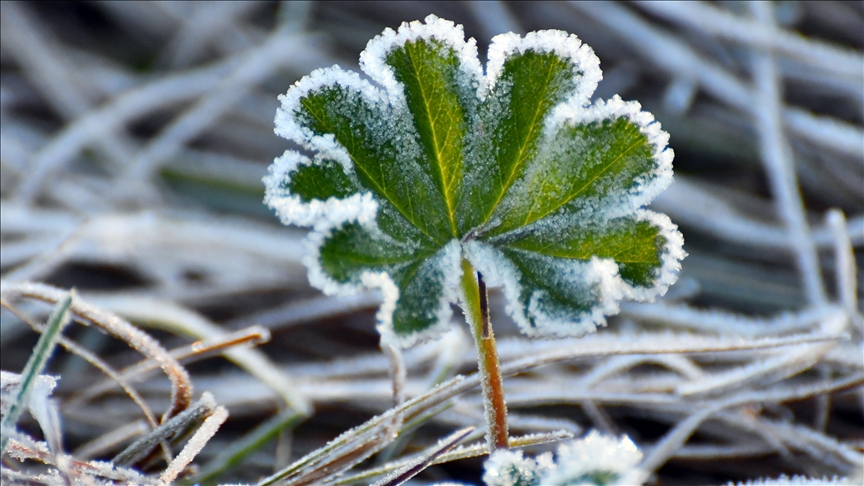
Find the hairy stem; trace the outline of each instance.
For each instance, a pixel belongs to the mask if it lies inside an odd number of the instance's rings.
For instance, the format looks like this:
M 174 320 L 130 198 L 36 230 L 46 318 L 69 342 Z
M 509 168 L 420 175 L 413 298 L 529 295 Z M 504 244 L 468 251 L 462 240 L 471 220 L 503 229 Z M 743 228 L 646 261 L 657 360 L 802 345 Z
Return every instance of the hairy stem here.
M 488 429 L 487 438 L 490 453 L 495 449 L 508 449 L 507 409 L 504 398 L 502 377 L 500 370 L 496 344 L 489 316 L 486 287 L 481 274 L 464 258 L 462 264 L 463 275 L 462 280 L 463 299 L 462 304 L 466 319 L 471 327 L 478 354 L 479 369 L 484 397 L 484 405 Z

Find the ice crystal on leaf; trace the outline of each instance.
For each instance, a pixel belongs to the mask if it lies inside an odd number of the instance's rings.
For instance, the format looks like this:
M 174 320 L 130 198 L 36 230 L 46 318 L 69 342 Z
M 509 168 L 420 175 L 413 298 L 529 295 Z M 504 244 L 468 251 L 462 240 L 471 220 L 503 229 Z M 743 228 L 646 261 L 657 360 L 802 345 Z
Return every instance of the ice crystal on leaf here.
M 625 436 L 618 438 L 603 435 L 595 430 L 582 439 L 561 444 L 558 448 L 555 459 L 548 453 L 539 456 L 535 459 L 523 457 L 521 451 L 500 450 L 493 453 L 484 465 L 483 481 L 488 486 L 604 486 L 625 485 L 629 486 L 641 484 L 645 478 L 643 472 L 636 467 L 643 457 L 631 440 Z
M 556 30 L 500 35 L 492 39 L 485 73 L 478 59 L 474 38 L 466 41 L 461 27 L 431 15 L 374 38 L 360 56 L 360 65 L 374 84 L 336 66 L 311 73 L 287 91 L 276 117 L 276 133 L 312 152 L 311 158 L 289 150 L 275 161 L 266 179 L 266 201 L 285 223 L 311 227 L 306 260 L 312 284 L 329 294 L 350 293 L 363 286 L 380 288 L 384 298 L 378 325 L 384 339 L 404 347 L 439 334 L 449 323 L 451 303 L 458 299 L 462 257 L 467 258 L 490 285 L 502 285 L 509 300 L 508 310 L 525 334 L 541 336 L 581 335 L 605 323 L 605 316 L 616 313 L 620 299 L 652 300 L 674 282 L 683 253 L 681 235 L 666 216 L 641 209 L 672 181 L 672 151 L 666 147 L 668 136 L 639 104 L 615 98 L 591 104 L 589 99 L 601 77 L 598 58 L 576 37 Z

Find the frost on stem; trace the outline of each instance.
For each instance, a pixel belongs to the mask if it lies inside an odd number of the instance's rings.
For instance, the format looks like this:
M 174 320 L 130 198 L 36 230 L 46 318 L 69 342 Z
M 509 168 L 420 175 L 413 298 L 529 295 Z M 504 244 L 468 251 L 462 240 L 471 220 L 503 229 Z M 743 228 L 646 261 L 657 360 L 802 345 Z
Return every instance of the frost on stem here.
M 311 227 L 305 260 L 312 284 L 329 294 L 353 293 L 362 287 L 380 288 L 384 298 L 377 324 L 386 342 L 404 347 L 440 335 L 449 326 L 450 304 L 458 300 L 462 258 L 467 258 L 490 286 L 504 286 L 509 312 L 525 334 L 532 336 L 577 336 L 593 331 L 627 299 L 651 301 L 674 283 L 684 254 L 681 234 L 667 217 L 642 208 L 672 182 L 672 152 L 658 122 L 637 103 L 618 98 L 590 103 L 590 97 L 602 76 L 596 55 L 574 35 L 554 30 L 496 36 L 491 41 L 486 71 L 478 60 L 475 40 L 465 40 L 462 27 L 430 15 L 424 22 L 405 23 L 396 31 L 389 29 L 370 41 L 359 62 L 371 82 L 336 66 L 315 71 L 288 90 L 276 117 L 276 133 L 302 146 L 311 157 L 290 150 L 275 160 L 266 179 L 266 202 L 285 223 Z

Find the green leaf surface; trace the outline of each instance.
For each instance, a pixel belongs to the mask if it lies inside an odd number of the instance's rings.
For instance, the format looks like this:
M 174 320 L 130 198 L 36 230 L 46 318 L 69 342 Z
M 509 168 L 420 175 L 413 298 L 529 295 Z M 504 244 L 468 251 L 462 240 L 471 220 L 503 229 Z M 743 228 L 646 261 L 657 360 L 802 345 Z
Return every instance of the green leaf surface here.
M 351 292 L 362 286 L 381 288 L 384 298 L 378 326 L 386 338 L 405 346 L 445 330 L 450 305 L 456 298 L 462 257 L 468 258 L 490 285 L 503 286 L 515 321 L 530 335 L 573 335 L 591 331 L 626 298 L 652 300 L 674 282 L 683 254 L 681 235 L 667 217 L 640 209 L 671 182 L 671 150 L 666 150 L 667 135 L 638 104 L 617 99 L 587 104 L 600 76 L 598 59 L 574 36 L 557 31 L 534 32 L 522 38 L 509 33 L 492 39 L 486 73 L 478 61 L 474 40 L 465 41 L 461 28 L 431 15 L 425 23 L 413 22 L 373 39 L 361 55 L 361 67 L 377 86 L 337 67 L 316 71 L 287 91 L 276 119 L 278 133 L 316 153 L 315 162 L 292 162 L 292 152 L 279 159 L 267 181 L 267 201 L 286 222 L 315 227 L 308 238 L 314 251 L 307 261 L 312 283 L 328 293 Z
M 666 242 L 659 229 L 647 221 L 641 221 L 631 218 L 621 218 L 594 225 L 585 225 L 569 231 L 552 231 L 541 233 L 533 233 L 505 247 L 557 258 L 584 261 L 589 261 L 592 257 L 607 258 L 615 262 L 623 279 L 631 285 L 646 287 L 652 286 L 655 278 L 654 270 L 661 266 L 660 254 Z
M 489 134 L 480 141 L 482 156 L 473 158 L 468 171 L 483 172 L 485 176 L 471 179 L 467 199 L 463 205 L 469 214 L 465 224 L 472 226 L 486 223 L 494 213 L 500 213 L 501 203 L 508 191 L 524 172 L 529 162 L 534 160 L 546 117 L 553 106 L 561 102 L 574 92 L 579 74 L 578 67 L 570 60 L 553 53 L 540 53 L 533 51 L 515 53 L 504 62 L 502 75 L 480 108 L 484 129 Z
M 309 202 L 313 200 L 326 200 L 332 197 L 343 199 L 358 192 L 359 188 L 346 174 L 339 163 L 331 160 L 325 160 L 319 164 L 301 165 L 294 170 L 290 179 L 284 185 L 285 189 L 298 196 L 302 202 Z
M 508 197 L 498 206 L 502 222 L 490 234 L 500 234 L 525 226 L 557 212 L 574 212 L 582 209 L 583 201 L 606 197 L 614 197 L 633 188 L 638 178 L 650 175 L 657 163 L 651 157 L 652 148 L 645 136 L 634 123 L 624 117 L 615 119 L 561 127 L 545 144 L 539 157 L 535 158 L 520 182 L 520 190 L 508 192 Z
M 309 93 L 302 100 L 296 115 L 299 124 L 319 136 L 331 135 L 348 152 L 355 167 L 360 183 L 381 198 L 388 201 L 410 222 L 428 236 L 443 244 L 450 235 L 445 208 L 441 204 L 428 175 L 419 168 L 410 134 L 404 135 L 404 121 L 379 104 L 370 103 L 360 92 L 338 84 L 334 84 Z M 402 126 L 395 122 L 403 121 Z
M 524 308 L 529 309 L 527 316 L 532 328 L 538 327 L 537 316 L 547 315 L 552 319 L 565 319 L 571 315 L 577 315 L 588 311 L 597 304 L 599 299 L 597 283 L 584 278 L 591 271 L 584 262 L 574 264 L 555 258 L 551 258 L 539 253 L 503 248 L 503 253 L 516 267 L 521 274 L 519 301 Z M 531 310 L 532 303 L 536 310 Z
M 359 279 L 364 270 L 385 270 L 389 272 L 401 271 L 406 267 L 429 257 L 436 250 L 415 249 L 407 244 L 395 241 L 383 234 L 379 234 L 355 223 L 348 223 L 337 229 L 326 239 L 319 250 L 322 267 L 334 280 L 343 283 Z
M 392 317 L 393 332 L 398 336 L 409 336 L 435 326 L 438 322 L 441 309 L 441 298 L 444 293 L 445 267 L 441 261 L 448 248 L 422 247 L 411 242 L 406 243 L 396 241 L 376 229 L 369 229 L 355 223 L 348 223 L 335 230 L 321 245 L 319 259 L 323 270 L 336 281 L 345 284 L 363 284 L 365 272 L 386 273 L 391 278 L 399 294 Z
M 385 61 L 393 70 L 396 80 L 403 84 L 408 110 L 411 114 L 423 151 L 422 161 L 431 175 L 441 195 L 447 214 L 452 236 L 458 236 L 456 221 L 456 206 L 461 190 L 463 173 L 463 144 L 467 129 L 466 110 L 462 107 L 475 101 L 464 94 L 464 86 L 472 81 L 460 69 L 460 64 L 455 52 L 435 40 L 418 39 L 392 49 Z

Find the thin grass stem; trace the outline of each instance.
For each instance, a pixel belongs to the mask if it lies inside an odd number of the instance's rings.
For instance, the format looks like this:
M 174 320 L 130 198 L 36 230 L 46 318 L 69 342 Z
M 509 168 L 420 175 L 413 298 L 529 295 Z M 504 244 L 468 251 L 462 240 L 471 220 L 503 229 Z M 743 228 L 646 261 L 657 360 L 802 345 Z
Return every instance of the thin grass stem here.
M 44 369 L 53 352 L 54 348 L 63 329 L 70 320 L 69 308 L 75 295 L 74 290 L 66 295 L 55 307 L 49 318 L 46 329 L 40 337 L 21 374 L 21 381 L 17 391 L 11 402 L 9 410 L 3 418 L 0 428 L 3 432 L 0 445 L 0 450 L 4 453 L 10 437 L 6 432 L 14 427 L 23 410 L 27 408 L 29 396 L 33 389 L 32 385 Z

